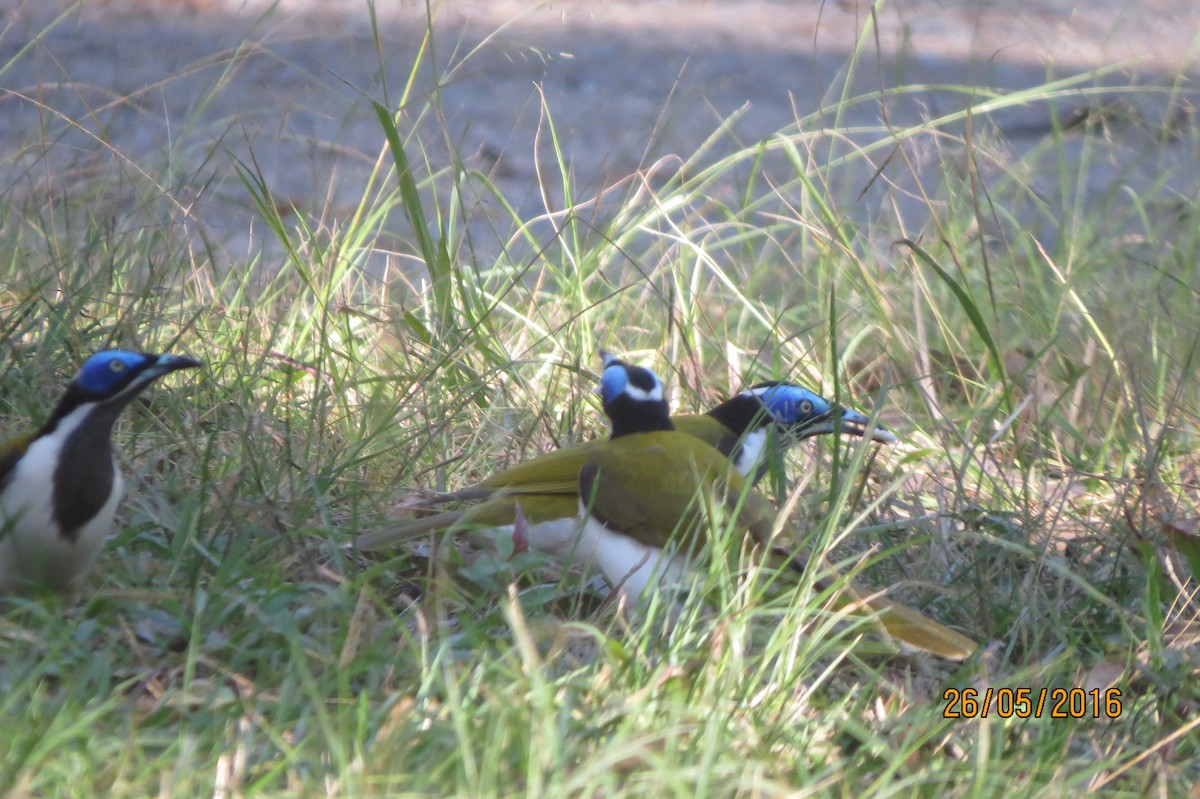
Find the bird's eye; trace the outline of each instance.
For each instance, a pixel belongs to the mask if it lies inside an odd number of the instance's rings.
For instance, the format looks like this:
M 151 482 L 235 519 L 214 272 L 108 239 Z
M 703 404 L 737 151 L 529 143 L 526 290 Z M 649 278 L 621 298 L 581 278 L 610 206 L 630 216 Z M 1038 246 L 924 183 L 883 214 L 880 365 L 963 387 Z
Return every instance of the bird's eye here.
M 811 401 L 807 400 L 803 400 L 798 405 L 799 409 L 802 414 L 807 414 L 811 413 L 813 409 L 813 405 Z
M 123 362 L 118 360 L 110 361 L 109 366 L 110 370 L 116 373 L 123 372 L 127 365 Z

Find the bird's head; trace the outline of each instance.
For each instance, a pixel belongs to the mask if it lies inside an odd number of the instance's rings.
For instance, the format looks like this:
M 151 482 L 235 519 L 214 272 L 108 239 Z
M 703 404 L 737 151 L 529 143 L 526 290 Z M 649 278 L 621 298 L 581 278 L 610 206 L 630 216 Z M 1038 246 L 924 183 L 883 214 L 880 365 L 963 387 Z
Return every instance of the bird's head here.
M 611 438 L 632 433 L 675 429 L 671 421 L 663 387 L 656 375 L 648 369 L 628 364 L 605 351 L 601 351 L 604 368 L 597 391 L 601 398 L 604 411 L 611 421 Z
M 766 382 L 754 386 L 740 396 L 754 397 L 766 412 L 758 415 L 767 419 L 762 424 L 773 422 L 792 438 L 798 441 L 813 436 L 838 432 L 849 435 L 862 436 L 867 434 L 869 419 L 864 413 L 848 408 L 841 408 L 815 393 L 795 384 L 776 382 Z M 893 443 L 898 439 L 894 434 L 879 425 L 870 428 L 870 439 L 882 443 Z
M 109 350 L 94 354 L 85 362 L 72 381 L 70 389 L 78 392 L 85 401 L 112 402 L 130 398 L 139 392 L 152 381 L 172 371 L 201 366 L 200 362 L 186 357 L 167 354 L 149 354 L 118 350 Z
M 76 374 L 48 424 L 51 428 L 57 421 L 81 406 L 89 403 L 117 413 L 151 382 L 164 375 L 177 370 L 202 366 L 200 362 L 187 357 L 167 354 L 151 354 L 117 350 L 107 350 L 95 354 L 88 358 Z

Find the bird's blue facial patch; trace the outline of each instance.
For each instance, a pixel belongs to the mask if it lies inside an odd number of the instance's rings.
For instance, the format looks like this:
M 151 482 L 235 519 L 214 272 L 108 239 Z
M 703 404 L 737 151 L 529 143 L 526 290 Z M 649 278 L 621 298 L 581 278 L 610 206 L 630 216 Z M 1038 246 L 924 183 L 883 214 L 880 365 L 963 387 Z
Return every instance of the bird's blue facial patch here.
M 608 403 L 623 393 L 628 382 L 628 377 L 623 364 L 618 362 L 607 366 L 603 371 L 598 391 L 603 402 Z
M 91 394 L 106 396 L 117 393 L 148 365 L 156 360 L 156 356 L 117 350 L 101 351 L 90 357 L 84 364 L 74 379 L 75 384 Z
M 786 427 L 796 425 L 806 420 L 821 418 L 829 415 L 832 409 L 830 403 L 822 397 L 807 389 L 793 384 L 778 383 L 756 386 L 750 390 L 759 397 L 778 424 Z

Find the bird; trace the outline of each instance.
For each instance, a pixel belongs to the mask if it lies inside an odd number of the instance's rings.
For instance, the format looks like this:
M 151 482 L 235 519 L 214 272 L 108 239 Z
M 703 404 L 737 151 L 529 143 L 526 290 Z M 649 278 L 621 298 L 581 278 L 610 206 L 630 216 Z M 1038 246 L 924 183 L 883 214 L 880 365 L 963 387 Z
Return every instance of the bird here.
M 722 517 L 735 529 L 746 530 L 764 551 L 783 557 L 790 568 L 803 573 L 809 568 L 807 557 L 783 548 L 775 542 L 776 511 L 769 501 L 754 489 L 720 452 L 698 438 L 679 432 L 671 421 L 661 382 L 649 369 L 629 365 L 606 352 L 599 392 L 613 431 L 607 445 L 592 452 L 578 475 L 580 529 L 577 546 L 602 572 L 628 608 L 635 607 L 651 588 L 684 583 L 696 560 L 705 553 L 709 533 Z M 866 595 L 842 579 L 824 577 L 813 582 L 835 593 L 839 608 L 871 616 L 884 631 L 907 646 L 957 661 L 966 658 L 978 648 L 975 642 L 908 607 L 882 597 Z
M 122 350 L 104 350 L 89 357 L 75 375 L 47 421 L 34 432 L 0 444 L 0 595 L 32 593 L 45 590 L 62 593 L 75 589 L 98 556 L 112 524 L 115 511 L 123 495 L 123 479 L 114 462 L 111 433 L 122 410 L 154 380 L 177 370 L 201 367 L 200 361 L 178 355 L 141 353 Z
M 558 559 L 580 563 L 585 560 L 575 545 L 578 531 L 577 476 L 586 460 L 606 446 L 606 440 L 596 440 L 555 450 L 497 472 L 479 483 L 457 491 L 436 495 L 424 504 L 440 505 L 452 501 L 475 502 L 464 509 L 437 513 L 358 536 L 354 545 L 361 551 L 381 550 L 438 530 L 490 529 L 512 534 L 518 502 L 525 521 L 524 532 L 529 548 Z M 875 442 L 894 443 L 898 436 L 871 421 L 860 411 L 838 406 L 810 390 L 792 383 L 773 381 L 759 383 L 727 399 L 704 414 L 686 414 L 670 417 L 674 428 L 718 450 L 743 475 L 756 482 L 766 474 L 768 436 L 774 431 L 787 446 L 818 435 L 835 433 L 868 437 Z

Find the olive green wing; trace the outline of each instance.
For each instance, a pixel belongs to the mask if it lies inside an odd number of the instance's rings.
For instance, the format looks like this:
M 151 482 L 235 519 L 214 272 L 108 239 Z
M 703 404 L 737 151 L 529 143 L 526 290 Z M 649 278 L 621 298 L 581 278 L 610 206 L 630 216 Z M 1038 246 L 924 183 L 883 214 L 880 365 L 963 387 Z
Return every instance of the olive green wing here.
M 471 486 L 422 498 L 417 508 L 435 507 L 453 502 L 477 502 L 511 492 L 564 494 L 577 495 L 579 470 L 602 442 L 593 441 L 548 452 L 502 470 Z
M 584 464 L 612 442 L 607 439 L 597 439 L 556 449 L 501 470 L 478 483 L 478 488 L 518 488 L 541 483 L 566 475 L 574 482 Z M 739 439 L 724 425 L 707 415 L 682 414 L 671 417 L 679 433 L 683 432 L 715 448 L 727 457 Z
M 657 487 L 653 497 L 633 494 L 640 482 L 631 475 L 600 463 L 588 462 L 581 471 L 579 481 L 581 502 L 594 518 L 611 530 L 622 533 L 648 546 L 664 548 L 679 530 L 679 542 L 692 535 L 699 519 L 695 491 L 671 492 Z
M 458 501 L 479 501 L 489 499 L 509 489 L 535 493 L 578 493 L 578 476 L 583 465 L 604 448 L 608 442 L 603 440 L 595 440 L 565 447 L 542 454 L 504 469 L 469 487 L 428 497 L 422 500 L 421 506 L 436 506 Z M 679 415 L 671 418 L 679 430 L 715 448 L 727 457 L 739 440 L 724 425 L 707 415 Z
M 548 452 L 500 471 L 479 483 L 479 487 L 493 489 L 540 490 L 562 491 L 577 492 L 577 479 L 580 469 L 595 453 L 603 448 L 603 441 L 592 441 Z
M 568 482 L 547 483 L 528 489 L 499 489 L 488 499 L 459 510 L 446 511 L 396 524 L 358 536 L 355 542 L 356 549 L 367 551 L 383 549 L 436 532 L 473 527 L 496 527 L 513 524 L 516 516 L 516 508 L 519 503 L 527 523 L 534 524 L 564 518 L 575 518 L 578 514 L 578 483 L 576 477 Z

